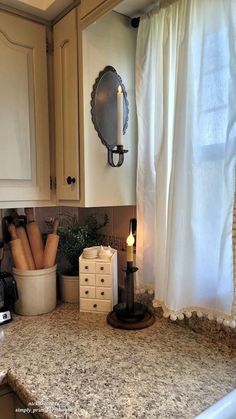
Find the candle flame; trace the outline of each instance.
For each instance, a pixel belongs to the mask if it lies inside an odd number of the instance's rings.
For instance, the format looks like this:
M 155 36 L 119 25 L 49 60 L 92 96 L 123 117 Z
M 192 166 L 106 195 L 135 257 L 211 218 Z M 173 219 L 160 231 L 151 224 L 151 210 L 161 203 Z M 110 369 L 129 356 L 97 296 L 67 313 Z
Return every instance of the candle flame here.
M 135 240 L 134 235 L 133 237 L 132 231 L 127 238 L 126 242 L 128 246 L 132 246 L 134 244 Z
M 118 92 L 117 90 L 118 93 L 122 93 L 122 89 L 120 85 L 118 87 Z

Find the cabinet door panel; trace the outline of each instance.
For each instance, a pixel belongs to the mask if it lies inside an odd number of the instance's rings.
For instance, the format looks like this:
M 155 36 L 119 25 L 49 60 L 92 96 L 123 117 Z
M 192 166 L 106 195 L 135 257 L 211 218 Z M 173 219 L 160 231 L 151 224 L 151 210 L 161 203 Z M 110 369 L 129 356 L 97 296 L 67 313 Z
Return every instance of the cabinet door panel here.
M 0 36 L 0 60 L 1 64 L 0 75 L 0 89 L 1 93 L 0 110 L 0 116 L 1 136 L 3 139 L 0 144 L 0 179 L 4 180 L 8 179 L 19 179 L 30 180 L 32 176 L 30 148 L 30 139 L 31 135 L 35 138 L 35 132 L 30 132 L 32 116 L 32 109 L 29 108 L 29 95 L 33 92 L 32 85 L 32 49 L 12 43 L 1 33 Z
M 0 408 L 1 416 L 2 418 L 11 419 L 15 419 L 14 404 L 14 395 L 12 391 L 11 393 L 9 393 L 0 397 Z
M 56 162 L 57 184 L 57 198 L 67 200 L 77 200 L 79 197 L 79 186 L 78 179 L 79 167 L 78 144 L 78 84 L 77 43 L 76 10 L 73 10 L 54 26 L 54 69 L 55 91 L 55 110 L 56 132 Z M 74 183 L 67 181 L 68 177 L 74 179 Z
M 45 27 L 8 14 L 0 11 L 0 89 L 1 93 L 0 98 L 0 201 L 9 201 L 46 200 L 50 199 L 49 176 L 49 146 L 48 113 L 47 69 L 46 56 L 46 40 Z

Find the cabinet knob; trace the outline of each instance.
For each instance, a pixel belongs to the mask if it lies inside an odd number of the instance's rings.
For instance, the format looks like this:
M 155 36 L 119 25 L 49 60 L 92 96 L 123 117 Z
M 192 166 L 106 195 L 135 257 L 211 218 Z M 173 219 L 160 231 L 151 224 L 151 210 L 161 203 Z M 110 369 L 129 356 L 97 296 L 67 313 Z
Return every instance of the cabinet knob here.
M 104 279 L 102 277 L 101 282 L 104 283 Z
M 67 182 L 69 185 L 74 184 L 75 184 L 76 180 L 75 177 L 68 176 L 66 180 L 67 180 Z
M 85 278 L 85 282 L 88 282 L 88 278 Z
M 94 304 L 93 307 L 96 308 L 97 306 L 97 304 Z
M 88 266 L 85 266 L 86 271 L 88 268 Z
M 89 294 L 89 291 L 85 291 L 85 294 Z
M 104 294 L 104 292 L 101 292 L 102 297 Z
M 100 270 L 103 271 L 104 269 L 104 267 L 100 267 Z

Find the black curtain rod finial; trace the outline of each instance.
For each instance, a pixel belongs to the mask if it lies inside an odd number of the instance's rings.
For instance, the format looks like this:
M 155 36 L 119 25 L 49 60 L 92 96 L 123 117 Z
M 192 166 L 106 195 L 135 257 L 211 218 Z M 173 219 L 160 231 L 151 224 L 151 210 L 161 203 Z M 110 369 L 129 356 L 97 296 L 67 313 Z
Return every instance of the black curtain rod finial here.
M 134 28 L 138 28 L 139 26 L 140 21 L 140 17 L 135 17 L 131 19 L 131 26 Z

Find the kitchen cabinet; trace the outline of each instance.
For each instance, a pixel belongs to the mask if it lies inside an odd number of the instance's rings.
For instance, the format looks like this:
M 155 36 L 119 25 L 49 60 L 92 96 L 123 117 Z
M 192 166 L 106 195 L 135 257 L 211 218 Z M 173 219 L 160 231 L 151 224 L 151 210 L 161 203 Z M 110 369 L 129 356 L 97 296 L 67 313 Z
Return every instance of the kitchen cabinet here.
M 78 31 L 79 53 L 79 109 L 80 148 L 81 170 L 81 206 L 92 207 L 135 205 L 136 201 L 136 167 L 137 145 L 137 130 L 135 96 L 135 66 L 136 32 L 129 24 L 129 18 L 112 11 L 102 17 L 82 31 Z M 114 67 L 121 78 L 126 90 L 129 107 L 128 127 L 122 139 L 124 147 L 129 152 L 125 154 L 124 162 L 120 168 L 111 167 L 107 161 L 107 149 L 102 143 L 94 127 L 91 116 L 91 95 L 95 81 L 100 73 L 108 65 Z M 117 134 L 114 129 L 114 137 Z
M 77 61 L 78 57 L 77 52 L 77 19 L 76 10 L 74 9 L 54 26 L 54 69 L 55 103 L 55 126 L 56 148 L 56 168 L 57 190 L 57 198 L 60 200 L 79 200 L 79 149 L 78 126 L 78 66 Z
M 106 13 L 112 10 L 112 8 L 116 6 L 117 4 L 121 3 L 121 0 L 81 0 L 80 11 L 81 28 L 83 29 L 105 14 Z
M 46 30 L 44 26 L 4 12 L 0 11 L 0 107 L 0 195 L 1 207 L 18 202 L 24 202 L 27 207 L 27 202 L 50 200 L 49 136 L 48 103 L 46 36 Z
M 128 24 L 130 19 L 112 11 L 96 21 L 96 25 L 90 25 L 85 29 L 81 30 L 80 11 L 80 6 L 59 21 L 54 27 L 54 79 L 55 113 L 57 193 L 58 204 L 63 206 L 96 207 L 131 205 L 135 205 L 136 151 L 136 145 L 135 88 L 135 58 L 136 32 Z M 91 93 L 98 74 L 108 65 L 112 65 L 122 77 L 128 94 L 129 108 L 129 115 L 128 128 L 124 136 L 124 145 L 129 151 L 125 156 L 124 164 L 119 168 L 112 168 L 107 161 L 107 150 L 102 143 L 93 125 L 91 115 Z
M 26 407 L 25 407 L 17 396 L 7 384 L 4 384 L 0 386 L 0 416 L 1 418 L 12 419 L 26 419 L 24 418 L 31 419 L 35 418 L 37 417 L 28 412 Z

